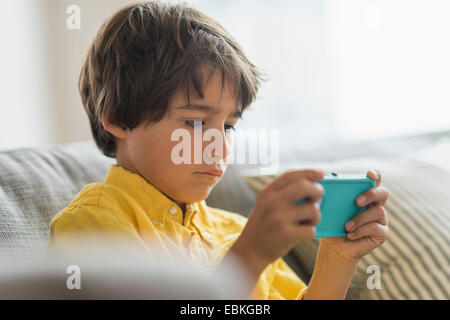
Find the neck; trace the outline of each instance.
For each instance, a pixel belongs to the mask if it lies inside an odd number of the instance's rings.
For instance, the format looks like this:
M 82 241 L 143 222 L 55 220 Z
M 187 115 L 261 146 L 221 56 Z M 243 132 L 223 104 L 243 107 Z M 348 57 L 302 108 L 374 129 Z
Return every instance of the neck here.
M 186 203 L 181 202 L 179 201 L 173 200 L 180 208 L 183 214 L 183 216 L 184 216 L 186 209 Z
M 116 158 L 116 165 L 124 168 L 129 171 L 140 175 L 140 174 L 134 167 L 128 159 L 127 157 L 118 152 Z M 178 201 L 172 199 L 166 195 L 166 196 L 177 204 L 180 208 L 184 216 L 186 209 L 186 203 Z

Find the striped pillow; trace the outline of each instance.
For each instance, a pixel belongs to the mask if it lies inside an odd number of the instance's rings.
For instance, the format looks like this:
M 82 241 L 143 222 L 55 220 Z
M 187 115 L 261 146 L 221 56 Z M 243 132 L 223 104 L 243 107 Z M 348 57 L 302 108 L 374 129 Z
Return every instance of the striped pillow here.
M 390 233 L 388 240 L 381 246 L 363 258 L 360 262 L 348 292 L 347 299 L 450 299 L 450 247 L 449 243 L 450 225 L 450 207 L 448 203 L 450 196 L 450 172 L 423 162 L 410 160 L 390 163 L 368 161 L 364 163 L 352 164 L 329 163 L 316 166 L 328 171 L 347 173 L 354 172 L 365 173 L 367 169 L 376 168 L 382 172 L 382 182 L 390 191 L 389 199 L 385 206 L 388 214 Z M 319 240 L 314 240 L 307 243 L 298 243 L 290 253 L 305 271 L 303 278 L 308 281 L 312 273 Z M 244 179 L 257 195 L 275 176 L 248 176 Z M 367 281 L 373 272 L 367 269 L 372 265 L 379 266 L 381 275 L 381 289 L 368 289 Z M 301 165 L 295 167 L 313 167 Z

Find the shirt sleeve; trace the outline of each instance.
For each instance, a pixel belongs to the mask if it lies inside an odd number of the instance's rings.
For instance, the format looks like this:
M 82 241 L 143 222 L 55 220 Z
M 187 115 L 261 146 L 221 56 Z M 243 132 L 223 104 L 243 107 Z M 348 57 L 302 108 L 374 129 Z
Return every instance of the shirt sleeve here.
M 285 300 L 302 300 L 307 289 L 307 286 L 287 264 L 282 258 L 277 259 L 273 266 L 273 280 L 269 291 L 269 295 L 268 299 Z
M 251 294 L 250 299 L 253 300 L 263 300 L 267 299 L 272 300 L 302 300 L 308 287 L 287 264 L 282 258 L 279 258 L 265 269 L 258 280 Z M 235 235 L 235 239 L 239 236 L 248 219 L 238 214 L 229 212 L 221 209 L 212 208 L 212 209 L 223 213 L 227 216 L 231 217 L 230 221 L 234 222 L 232 225 L 236 227 L 228 233 Z

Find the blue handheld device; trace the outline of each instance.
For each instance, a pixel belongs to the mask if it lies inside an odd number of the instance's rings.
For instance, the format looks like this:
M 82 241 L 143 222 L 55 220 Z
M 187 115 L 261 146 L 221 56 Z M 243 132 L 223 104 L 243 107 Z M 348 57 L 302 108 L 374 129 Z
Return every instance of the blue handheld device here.
M 346 232 L 344 227 L 346 222 L 359 213 L 367 209 L 367 206 L 361 207 L 356 205 L 355 200 L 361 193 L 376 186 L 376 181 L 369 178 L 362 174 L 346 174 L 330 173 L 325 175 L 323 179 L 316 182 L 324 186 L 324 192 L 323 197 L 318 200 L 321 212 L 321 219 L 319 223 L 316 227 L 316 233 L 314 238 L 345 236 Z M 309 200 L 303 199 L 296 202 L 301 205 Z

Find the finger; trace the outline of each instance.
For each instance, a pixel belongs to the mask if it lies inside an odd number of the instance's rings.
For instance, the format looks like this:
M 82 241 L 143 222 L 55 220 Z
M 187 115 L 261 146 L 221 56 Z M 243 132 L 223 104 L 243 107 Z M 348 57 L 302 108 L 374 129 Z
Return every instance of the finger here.
M 307 199 L 311 202 L 315 202 L 323 196 L 324 190 L 323 186 L 319 184 L 305 179 L 301 179 L 294 182 L 287 186 L 283 189 L 279 191 L 279 197 L 283 202 L 288 203 L 294 204 L 302 199 Z
M 313 181 L 322 180 L 324 176 L 325 172 L 321 170 L 311 169 L 303 169 L 301 170 L 297 170 L 287 171 L 277 178 L 270 184 L 270 188 L 273 188 L 273 190 L 280 190 L 291 184 L 296 181 L 303 179 L 307 179 Z
M 380 185 L 381 181 L 381 173 L 380 171 L 376 169 L 372 169 L 367 172 L 367 177 L 369 177 L 371 179 L 376 181 L 376 186 L 378 187 Z
M 388 229 L 387 225 L 383 225 L 379 223 L 375 222 L 370 222 L 372 223 L 365 224 L 361 226 L 352 232 L 351 233 L 347 233 L 347 238 L 351 240 L 354 240 L 359 239 L 365 237 L 372 237 L 381 241 L 382 242 L 387 238 L 388 234 Z
M 386 210 L 381 206 L 375 206 L 362 212 L 357 215 L 348 221 L 345 225 L 346 231 L 351 232 L 356 229 L 363 225 L 368 223 L 375 222 L 379 223 L 383 225 L 387 225 L 388 223 Z
M 287 210 L 286 214 L 291 222 L 292 223 L 297 225 L 301 224 L 302 225 L 309 225 L 316 226 L 320 221 L 320 209 L 316 201 L 313 203 L 309 203 L 301 205 L 293 205 Z
M 308 225 L 290 225 L 288 231 L 289 236 L 292 242 L 293 241 L 311 241 L 315 235 L 316 233 L 316 229 L 314 226 Z
M 357 197 L 355 201 L 356 201 L 356 205 L 362 207 L 369 204 L 376 205 L 384 205 L 387 201 L 389 193 L 389 191 L 386 187 L 382 186 L 372 188 L 364 192 Z

